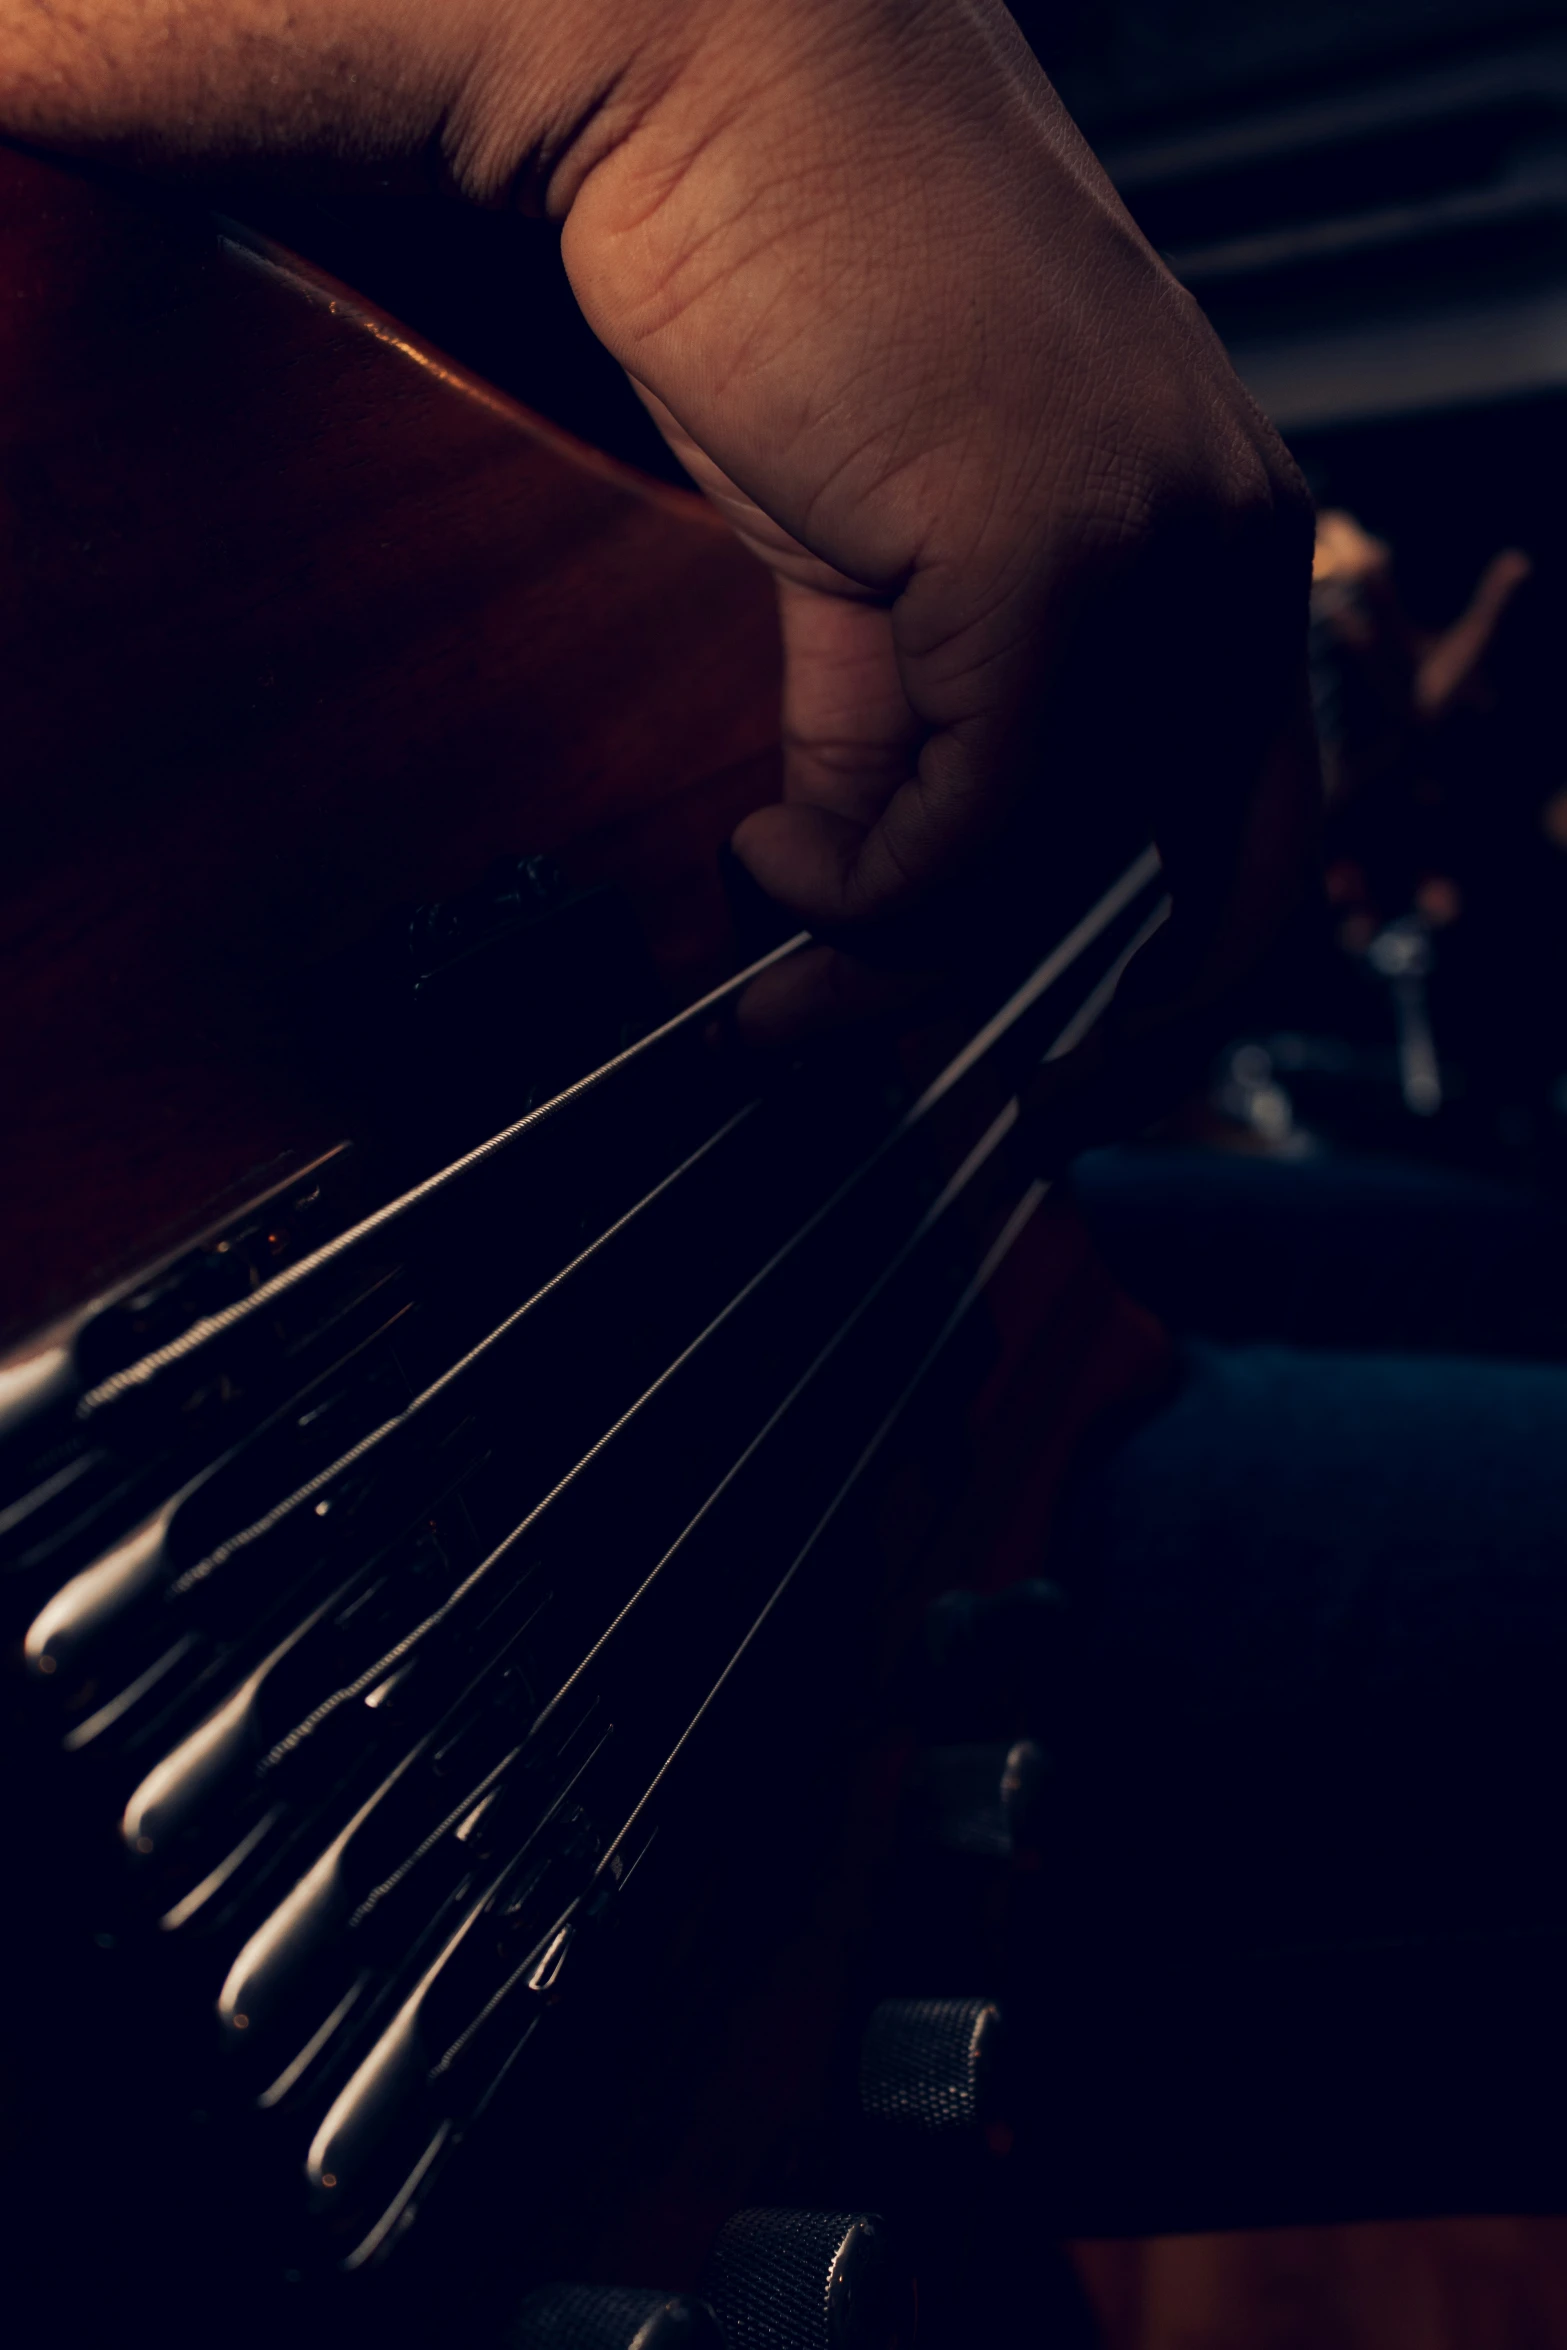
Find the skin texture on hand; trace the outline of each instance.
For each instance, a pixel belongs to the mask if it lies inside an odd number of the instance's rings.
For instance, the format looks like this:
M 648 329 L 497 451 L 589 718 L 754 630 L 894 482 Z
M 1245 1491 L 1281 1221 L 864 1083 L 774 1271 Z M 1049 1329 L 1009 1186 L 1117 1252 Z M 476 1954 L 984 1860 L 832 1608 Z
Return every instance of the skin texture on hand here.
M 735 844 L 763 886 L 833 945 L 751 1009 L 757 1029 L 807 1022 L 848 992 L 835 947 L 880 961 L 919 962 L 1026 905 L 1026 874 L 1091 802 L 1113 794 L 1156 833 L 1175 887 L 1178 985 L 1201 993 L 1250 959 L 1292 896 L 1315 820 L 1317 779 L 1302 681 L 1311 534 L 1308 502 L 1288 458 L 1237 382 L 1206 324 L 1136 231 L 995 0 L 284 0 L 0 0 L 0 130 L 42 142 L 186 168 L 259 159 L 423 168 L 474 201 L 543 207 L 562 219 L 565 262 L 588 321 L 631 375 L 680 457 L 778 577 L 787 666 L 785 803 L 748 819 Z

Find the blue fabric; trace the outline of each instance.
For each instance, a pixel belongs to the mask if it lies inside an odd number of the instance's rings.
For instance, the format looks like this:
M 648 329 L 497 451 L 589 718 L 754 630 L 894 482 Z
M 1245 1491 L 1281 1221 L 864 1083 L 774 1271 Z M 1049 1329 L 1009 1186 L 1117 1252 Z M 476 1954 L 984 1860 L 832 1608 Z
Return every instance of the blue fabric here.
M 1554 1365 L 1191 1344 L 1174 1398 L 1127 1437 L 1078 1498 L 1074 1543 L 1095 1553 L 1085 1592 L 1102 1667 L 1146 1699 L 1214 1710 L 1270 1708 L 1457 1688 L 1485 1669 L 1535 1675 L 1546 1656 L 1567 1697 L 1567 1369 Z
M 1059 2191 L 1073 2227 L 1152 2229 L 1364 2216 L 1401 2210 L 1555 2207 L 1567 2196 L 1567 1874 L 1559 1853 L 1567 1811 L 1567 1369 L 1549 1364 L 1189 1344 L 1176 1393 L 1082 1478 L 1056 1559 L 1073 1626 L 1050 1725 L 1060 1772 L 1032 1977 L 1050 1986 L 1050 2096 L 1064 2147 Z
M 1111 1269 L 1183 1336 L 1181 1375 L 1169 1399 L 1079 1472 L 1050 1568 L 1071 1594 L 1064 1639 L 1036 1718 L 1058 1761 L 1053 1822 L 1022 1965 L 1050 2023 L 1044 2054 L 1061 2163 L 1050 2188 L 1069 2224 L 1088 2233 L 1567 2203 L 1567 1872 L 1559 1861 L 1567 1788 L 1567 1225 L 1551 1204 L 1461 1174 L 1344 1158 L 1279 1161 L 1149 1146 L 1092 1153 L 1073 1170 L 1077 1198 Z
M 1146 1881 L 1185 1887 L 1175 1906 L 1192 1932 L 1230 1931 L 1238 1902 L 1256 1933 L 1367 1931 L 1463 1922 L 1499 1904 L 1514 1918 L 1567 1911 L 1567 1873 L 1541 1870 L 1542 1830 L 1567 1792 L 1567 1369 L 1549 1365 L 1191 1345 L 1178 1391 L 1083 1482 L 1058 1565 L 1076 1596 L 1071 1747 L 1086 1846 L 1130 1839 L 1143 1851 Z
M 1249 1342 L 1567 1356 L 1567 1220 L 1553 1204 L 1510 1186 L 1458 1172 L 1391 1161 L 1325 1155 L 1293 1160 L 1158 1146 L 1090 1151 L 1072 1169 L 1072 1188 L 1099 1248 L 1126 1287 L 1181 1333 Z

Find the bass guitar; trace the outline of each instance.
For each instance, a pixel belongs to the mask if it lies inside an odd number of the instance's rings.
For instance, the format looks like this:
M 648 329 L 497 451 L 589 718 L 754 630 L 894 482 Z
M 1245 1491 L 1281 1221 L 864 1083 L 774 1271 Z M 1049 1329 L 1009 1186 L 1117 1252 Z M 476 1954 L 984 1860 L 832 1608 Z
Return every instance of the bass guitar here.
M 1097 1414 L 1163 1375 L 1158 1335 L 1117 1295 L 1016 1130 L 1018 1083 L 1089 1029 L 1165 904 L 1151 851 L 1060 888 L 1032 966 L 965 1016 L 762 1065 L 725 1040 L 729 1012 L 758 971 L 801 948 L 722 880 L 722 841 L 776 787 L 777 653 L 769 583 L 702 505 L 579 448 L 288 252 L 185 201 L 10 152 L 0 156 L 0 492 L 9 836 L 3 946 L 8 1351 L 0 1365 L 0 1574 L 8 1645 L 10 2209 L 25 2216 L 14 2270 L 57 2341 L 155 2329 L 171 2343 L 362 2339 L 602 2345 L 904 2343 L 920 2269 L 929 2342 L 975 2323 L 973 2246 L 921 2240 L 908 2146 L 1001 2146 L 987 1985 L 889 1977 L 885 1917 L 910 1778 L 911 1672 L 931 1600 L 1036 1575 L 1062 1475 Z M 1012 1849 L 1031 1762 L 965 1747 L 979 1848 Z

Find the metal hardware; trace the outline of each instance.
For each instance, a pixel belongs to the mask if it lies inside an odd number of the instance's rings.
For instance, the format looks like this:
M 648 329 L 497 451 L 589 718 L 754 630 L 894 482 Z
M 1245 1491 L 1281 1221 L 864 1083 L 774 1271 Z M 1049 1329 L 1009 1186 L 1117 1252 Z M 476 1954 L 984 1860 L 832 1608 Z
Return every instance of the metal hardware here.
M 750 2209 L 735 2214 L 718 2234 L 703 2282 L 702 2291 L 717 2315 L 730 2350 L 908 2350 L 914 2336 L 916 2301 L 913 2280 L 885 2222 L 875 2215 L 813 2212 L 789 2209 Z
M 508 2337 L 508 2350 L 723 2350 L 723 2333 L 709 2308 L 691 2296 L 634 2288 L 554 2285 L 528 2296 Z
M 866 2121 L 918 2137 L 945 2138 L 975 2134 L 997 2117 L 1005 2046 L 1003 2015 L 994 2002 L 980 1999 L 895 1999 L 882 2002 L 872 2013 L 862 2041 L 859 2077 L 860 2107 Z

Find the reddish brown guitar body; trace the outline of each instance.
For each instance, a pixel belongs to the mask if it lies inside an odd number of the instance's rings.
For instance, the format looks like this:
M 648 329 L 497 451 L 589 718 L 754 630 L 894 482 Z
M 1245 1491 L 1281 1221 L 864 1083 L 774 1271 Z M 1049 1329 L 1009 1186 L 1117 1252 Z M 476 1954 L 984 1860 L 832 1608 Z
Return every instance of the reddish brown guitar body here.
M 673 1005 L 689 1004 L 734 964 L 716 854 L 738 817 L 776 790 L 778 659 L 770 584 L 705 507 L 580 449 L 303 265 L 181 203 L 11 152 L 0 156 L 0 504 L 6 827 L 0 1064 L 8 1131 L 1 1180 L 7 1334 L 21 1340 L 345 1138 L 361 1146 L 370 1208 L 387 1148 L 405 1175 L 431 1173 L 420 1083 L 367 1089 L 352 1052 L 302 1051 L 313 1008 L 401 910 L 470 893 L 497 860 L 547 852 L 579 890 L 610 883 L 630 905 Z M 958 1216 L 977 1262 L 1013 1222 L 979 1304 L 987 1332 L 972 1376 L 949 1394 L 939 1462 L 928 1430 L 888 1471 L 861 1538 L 872 1618 L 860 1695 L 828 1724 L 824 1840 L 801 1881 L 798 1934 L 748 1952 L 743 1980 L 724 1978 L 737 1944 L 709 1931 L 735 1876 L 730 1850 L 660 1948 L 667 2040 L 602 2108 L 576 2117 L 572 2170 L 520 2256 L 516 2286 L 535 2281 L 554 2247 L 571 2272 L 690 2284 L 725 2213 L 788 2180 L 825 2129 L 848 1982 L 889 1839 L 897 1729 L 882 1700 L 924 1598 L 950 1581 L 992 1586 L 1032 1571 L 1076 1442 L 1099 1411 L 1162 1376 L 1159 1339 L 1114 1293 L 1066 1212 L 1019 1191 L 1027 1171 L 990 1187 Z M 29 2077 L 26 2134 L 59 2127 L 47 2074 Z M 974 1137 L 941 1128 L 931 1163 L 950 1174 Z M 768 1792 L 759 1758 L 756 1818 L 765 1823 L 788 1780 Z M 49 1945 L 48 1893 L 33 1896 L 36 1940 Z M 1001 1079 L 976 1107 L 981 1126 L 1007 1098 Z M 90 2049 L 70 2094 L 91 2098 Z
M 776 789 L 777 649 L 770 583 L 700 500 L 647 483 L 567 440 L 286 257 L 223 236 L 207 215 L 12 152 L 0 157 L 0 504 L 5 526 L 0 612 L 5 704 L 4 1038 L 6 1321 L 17 1334 L 286 1150 L 313 1152 L 352 1126 L 351 1100 L 305 1090 L 277 1042 L 280 1006 L 393 909 L 465 890 L 499 854 L 549 851 L 580 881 L 621 884 L 673 989 L 686 998 L 719 975 L 729 946 L 714 854 L 734 822 Z

